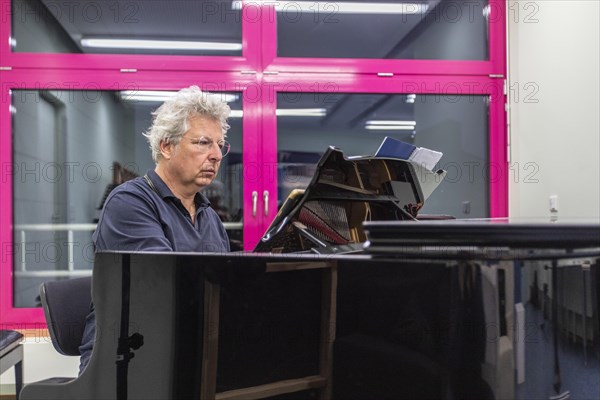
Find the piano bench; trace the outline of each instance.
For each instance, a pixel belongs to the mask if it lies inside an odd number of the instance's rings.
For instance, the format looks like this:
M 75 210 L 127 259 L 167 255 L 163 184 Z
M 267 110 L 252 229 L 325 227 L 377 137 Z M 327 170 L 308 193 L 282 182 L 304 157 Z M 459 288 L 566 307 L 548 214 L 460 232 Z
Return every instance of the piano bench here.
M 19 332 L 12 330 L 0 330 L 0 374 L 2 374 L 12 367 L 14 366 L 15 370 L 15 391 L 17 400 L 19 399 L 19 395 L 23 385 L 23 346 L 21 342 L 23 335 Z

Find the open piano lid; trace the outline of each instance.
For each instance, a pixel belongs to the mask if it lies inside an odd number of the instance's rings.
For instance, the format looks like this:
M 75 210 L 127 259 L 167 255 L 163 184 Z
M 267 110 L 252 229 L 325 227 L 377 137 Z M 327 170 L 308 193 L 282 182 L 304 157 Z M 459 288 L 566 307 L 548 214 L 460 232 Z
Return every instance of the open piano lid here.
M 367 240 L 361 224 L 365 221 L 383 221 L 414 220 L 425 201 L 442 180 L 446 173 L 443 169 L 436 172 L 430 171 L 413 162 L 399 159 L 368 156 L 346 158 L 341 150 L 334 147 L 329 147 L 318 163 L 314 176 L 306 189 L 292 191 L 282 206 L 265 234 L 255 248 L 255 252 L 287 253 L 292 252 L 312 252 L 322 254 L 361 251 L 363 242 Z

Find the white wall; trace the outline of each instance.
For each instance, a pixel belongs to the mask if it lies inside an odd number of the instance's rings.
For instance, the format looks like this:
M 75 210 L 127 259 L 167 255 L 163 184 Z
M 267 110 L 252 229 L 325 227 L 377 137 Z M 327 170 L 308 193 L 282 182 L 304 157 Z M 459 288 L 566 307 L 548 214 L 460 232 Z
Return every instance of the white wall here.
M 600 96 L 600 1 L 578 1 L 556 0 L 518 1 L 510 0 L 508 6 L 509 60 L 509 83 L 511 99 L 510 131 L 512 171 L 520 171 L 519 176 L 511 176 L 509 185 L 510 197 L 510 217 L 533 217 L 550 215 L 548 204 L 549 195 L 559 195 L 559 217 L 579 217 L 600 216 L 600 128 L 599 124 Z

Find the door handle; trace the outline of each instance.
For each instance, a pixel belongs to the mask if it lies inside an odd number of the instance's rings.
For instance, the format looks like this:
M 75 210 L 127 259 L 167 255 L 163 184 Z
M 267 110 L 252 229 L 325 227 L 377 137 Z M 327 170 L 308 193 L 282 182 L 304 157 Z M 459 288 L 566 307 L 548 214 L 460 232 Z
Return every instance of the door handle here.
M 264 215 L 267 216 L 268 216 L 269 211 L 269 207 L 268 203 L 269 199 L 269 193 L 266 189 L 263 193 L 264 209 Z
M 257 199 L 258 195 L 257 191 L 253 191 L 252 194 L 252 215 L 253 217 L 256 216 L 257 208 Z

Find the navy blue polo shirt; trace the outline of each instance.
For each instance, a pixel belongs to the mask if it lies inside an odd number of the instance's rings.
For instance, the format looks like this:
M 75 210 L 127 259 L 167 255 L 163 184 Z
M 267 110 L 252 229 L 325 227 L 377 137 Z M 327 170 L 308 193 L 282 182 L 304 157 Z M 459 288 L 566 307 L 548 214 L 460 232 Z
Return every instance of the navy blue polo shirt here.
M 151 170 L 146 173 L 154 188 L 142 177 L 124 183 L 115 188 L 107 198 L 96 229 L 92 237 L 97 251 L 108 250 L 137 251 L 215 252 L 229 252 L 229 241 L 226 231 L 217 214 L 210 206 L 208 199 L 202 193 L 196 193 L 195 197 L 196 215 L 193 223 L 187 210 L 162 180 L 155 171 Z
M 230 252 L 228 236 L 216 212 L 211 208 L 208 199 L 200 193 L 196 193 L 195 198 L 196 214 L 194 224 L 188 211 L 162 180 L 155 171 L 151 170 L 146 174 L 152 183 L 153 187 L 142 177 L 124 183 L 115 188 L 107 198 L 96 229 L 92 237 L 96 250 L 148 251 L 207 252 Z M 81 354 L 80 367 L 80 375 L 88 363 L 91 356 L 95 337 L 95 314 L 93 305 L 87 318 L 81 346 L 79 348 Z

